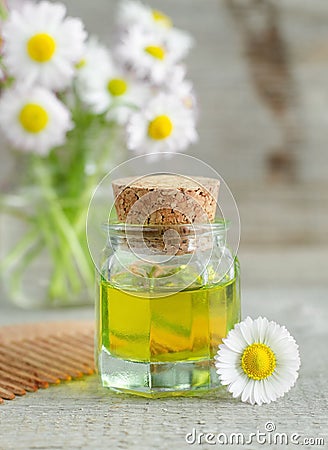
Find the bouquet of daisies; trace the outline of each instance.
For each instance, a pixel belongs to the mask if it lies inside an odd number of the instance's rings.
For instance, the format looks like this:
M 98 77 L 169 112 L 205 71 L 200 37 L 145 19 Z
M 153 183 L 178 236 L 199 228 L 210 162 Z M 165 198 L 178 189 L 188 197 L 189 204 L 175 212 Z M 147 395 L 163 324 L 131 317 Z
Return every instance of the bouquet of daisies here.
M 1 202 L 4 208 L 26 222 L 26 231 L 2 261 L 1 268 L 5 276 L 5 283 L 18 299 L 24 297 L 24 274 L 32 262 L 45 250 L 50 257 L 52 268 L 47 285 L 47 297 L 49 301 L 63 303 L 93 289 L 93 269 L 88 252 L 84 232 L 88 201 L 97 183 L 120 157 L 114 150 L 125 147 L 133 152 L 159 154 L 163 152 L 183 151 L 198 137 L 195 129 L 196 107 L 192 84 L 185 78 L 186 70 L 182 62 L 192 45 L 192 39 L 188 34 L 174 27 L 169 17 L 136 1 L 125 0 L 118 7 L 116 34 L 111 51 L 94 37 L 88 37 L 81 19 L 67 17 L 65 5 L 59 3 L 22 1 L 13 8 L 1 2 L 0 59 L 0 127 L 17 157 L 24 181 L 20 194 L 26 199 L 27 208 L 17 207 L 12 195 Z M 33 199 L 33 207 L 27 203 Z

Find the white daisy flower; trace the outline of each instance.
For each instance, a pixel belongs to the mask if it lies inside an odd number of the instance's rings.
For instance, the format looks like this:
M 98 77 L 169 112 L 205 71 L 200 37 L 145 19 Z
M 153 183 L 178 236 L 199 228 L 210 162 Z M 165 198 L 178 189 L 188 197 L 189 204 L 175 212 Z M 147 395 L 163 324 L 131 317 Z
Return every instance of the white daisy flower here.
M 298 346 L 293 338 L 284 326 L 280 326 L 274 322 L 261 317 L 255 320 L 248 317 L 244 321 L 239 323 L 229 333 L 220 346 L 216 357 L 215 355 L 217 372 L 223 385 L 227 385 L 234 398 L 241 397 L 241 401 L 257 404 L 269 403 L 284 395 L 296 382 L 300 365 Z
M 139 112 L 132 114 L 127 127 L 127 144 L 129 149 L 141 153 L 155 153 L 181 151 L 185 150 L 189 144 L 197 141 L 197 133 L 195 127 L 195 118 L 191 110 L 185 107 L 181 101 L 174 95 L 168 95 L 161 93 L 155 97 Z
M 130 75 L 126 73 L 119 68 L 114 63 L 108 55 L 107 63 L 99 67 L 94 71 L 88 70 L 80 81 L 78 89 L 81 98 L 84 102 L 96 114 L 102 114 L 107 112 L 106 116 L 108 120 L 115 120 L 120 124 L 125 124 L 132 111 L 141 107 L 150 96 L 150 91 L 142 84 L 132 79 Z
M 164 41 L 166 45 L 170 48 L 176 48 L 176 52 L 178 53 L 180 60 L 186 57 L 189 52 L 194 45 L 194 41 L 192 37 L 187 33 L 181 30 L 176 28 L 172 28 L 168 34 L 164 35 Z
M 132 26 L 137 26 L 143 29 L 143 30 L 162 35 L 162 39 L 170 46 L 179 45 L 180 57 L 184 57 L 193 45 L 193 39 L 189 34 L 179 29 L 173 27 L 171 18 L 160 10 L 150 8 L 139 1 L 125 0 L 120 3 L 118 11 L 118 24 L 125 30 L 129 30 Z
M 193 109 L 196 114 L 196 99 L 193 86 L 193 83 L 185 78 L 186 72 L 185 66 L 177 65 L 169 72 L 165 82 L 163 86 L 164 91 L 169 94 L 173 94 L 180 98 L 187 108 Z
M 127 67 L 134 70 L 137 76 L 142 79 L 148 78 L 157 85 L 164 82 L 168 74 L 176 64 L 180 61 L 183 56 L 183 51 L 181 46 L 179 40 L 175 40 L 174 45 L 169 44 L 158 34 L 146 32 L 138 26 L 134 26 L 123 35 L 120 42 L 117 47 L 116 51 L 118 59 Z
M 18 86 L 4 91 L 0 100 L 0 125 L 3 132 L 14 147 L 22 151 L 44 155 L 48 154 L 52 147 L 62 145 L 65 141 L 67 132 L 73 128 L 69 111 L 62 102 L 60 102 L 54 94 L 44 88 L 39 87 L 29 88 Z
M 76 70 L 77 80 L 81 79 L 88 78 L 98 71 L 100 69 L 108 67 L 111 63 L 111 59 L 109 50 L 103 45 L 99 41 L 97 37 L 91 36 L 87 41 L 85 47 L 83 55 L 76 65 L 77 72 Z
M 146 29 L 150 29 L 159 28 L 168 29 L 172 27 L 172 22 L 171 18 L 159 10 L 153 9 L 145 5 L 139 1 L 125 0 L 121 1 L 119 5 L 117 18 L 119 25 L 126 29 L 134 25 L 138 24 L 142 25 Z
M 66 7 L 60 3 L 51 3 L 46 0 L 39 3 L 24 2 L 20 10 L 12 10 L 7 21 L 3 24 L 4 52 L 4 62 L 10 74 L 18 80 L 30 85 L 37 83 L 50 89 L 61 90 L 67 87 L 75 74 L 75 64 L 81 60 L 83 54 L 86 35 L 82 22 L 75 18 L 65 17 Z

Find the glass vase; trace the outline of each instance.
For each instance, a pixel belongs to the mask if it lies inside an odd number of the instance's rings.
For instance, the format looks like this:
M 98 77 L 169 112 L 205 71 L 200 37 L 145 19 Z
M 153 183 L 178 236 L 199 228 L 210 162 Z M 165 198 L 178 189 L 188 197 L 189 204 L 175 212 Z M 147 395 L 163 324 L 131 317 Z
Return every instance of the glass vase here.
M 1 274 L 3 290 L 8 300 L 24 308 L 71 306 L 89 304 L 93 304 L 93 267 L 89 256 L 85 234 L 85 219 L 88 203 L 69 208 L 70 215 L 63 205 L 65 200 L 56 198 L 45 198 L 36 188 L 27 187 L 22 191 L 1 198 L 1 235 L 2 239 L 1 252 Z

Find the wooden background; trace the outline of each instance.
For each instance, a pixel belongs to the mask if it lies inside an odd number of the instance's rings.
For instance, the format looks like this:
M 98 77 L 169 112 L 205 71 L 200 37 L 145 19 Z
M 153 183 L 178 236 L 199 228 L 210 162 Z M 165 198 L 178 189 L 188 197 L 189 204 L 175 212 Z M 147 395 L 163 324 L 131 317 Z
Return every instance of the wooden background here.
M 324 0 L 210 0 L 154 0 L 151 5 L 163 9 L 171 15 L 176 25 L 189 31 L 196 38 L 196 45 L 188 59 L 189 75 L 194 82 L 200 106 L 199 142 L 187 152 L 202 159 L 214 167 L 223 177 L 233 191 L 240 210 L 242 225 L 242 245 L 271 246 L 328 245 L 328 132 L 328 33 L 327 29 L 328 3 Z M 89 32 L 97 35 L 108 45 L 112 45 L 114 16 L 117 1 L 99 0 L 65 0 L 70 14 L 82 17 Z M 9 173 L 10 163 L 9 153 L 2 147 L 0 177 Z
M 188 60 L 190 78 L 194 81 L 200 105 L 199 142 L 188 153 L 197 156 L 209 163 L 222 175 L 232 189 L 240 209 L 242 224 L 243 245 L 328 245 L 328 85 L 327 81 L 328 65 L 328 3 L 324 0 L 303 1 L 297 0 L 172 0 L 158 1 L 151 2 L 156 7 L 161 8 L 171 15 L 176 25 L 189 31 L 196 38 L 196 45 Z M 112 38 L 112 17 L 115 13 L 116 1 L 99 0 L 95 2 L 68 0 L 69 12 L 83 17 L 89 31 L 97 34 L 110 45 Z

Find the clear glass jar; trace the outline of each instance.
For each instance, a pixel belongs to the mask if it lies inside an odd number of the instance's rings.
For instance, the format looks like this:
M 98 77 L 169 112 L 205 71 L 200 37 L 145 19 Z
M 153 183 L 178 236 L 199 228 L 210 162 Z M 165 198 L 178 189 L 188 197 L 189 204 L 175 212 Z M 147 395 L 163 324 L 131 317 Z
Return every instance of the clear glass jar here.
M 96 361 L 103 385 L 119 392 L 125 392 L 150 397 L 173 395 L 190 395 L 219 387 L 219 380 L 215 371 L 214 358 L 222 339 L 235 324 L 240 321 L 240 276 L 238 260 L 225 245 L 227 225 L 222 221 L 214 224 L 198 225 L 182 225 L 170 226 L 169 237 L 164 226 L 113 224 L 106 225 L 108 240 L 102 256 L 101 271 L 98 277 Z

